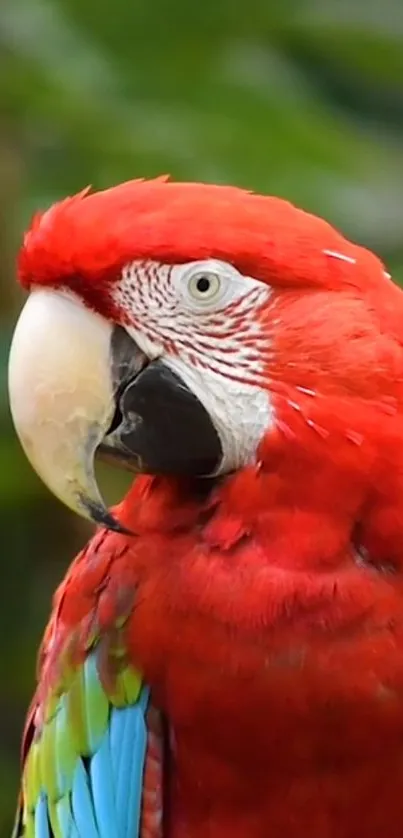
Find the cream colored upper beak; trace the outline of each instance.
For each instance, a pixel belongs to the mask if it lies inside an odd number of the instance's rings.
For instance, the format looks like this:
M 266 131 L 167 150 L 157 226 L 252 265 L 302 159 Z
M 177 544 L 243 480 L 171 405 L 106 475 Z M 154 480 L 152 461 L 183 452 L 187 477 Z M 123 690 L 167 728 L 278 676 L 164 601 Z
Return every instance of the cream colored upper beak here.
M 22 311 L 14 333 L 9 360 L 9 390 L 11 410 L 15 427 L 25 452 L 33 467 L 51 491 L 70 508 L 87 518 L 91 518 L 90 508 L 105 509 L 96 484 L 94 474 L 94 455 L 111 422 L 115 409 L 113 387 L 111 377 L 111 344 L 112 326 L 105 320 L 85 307 L 79 300 L 67 293 L 52 290 L 38 289 L 31 293 Z

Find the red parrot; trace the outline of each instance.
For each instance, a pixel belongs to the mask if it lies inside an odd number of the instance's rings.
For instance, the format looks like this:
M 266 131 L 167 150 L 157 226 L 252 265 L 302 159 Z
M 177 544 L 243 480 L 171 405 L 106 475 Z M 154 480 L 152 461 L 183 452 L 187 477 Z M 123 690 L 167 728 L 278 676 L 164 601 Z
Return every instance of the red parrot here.
M 38 683 L 24 734 L 22 786 L 14 835 L 23 838 L 382 838 L 402 838 L 403 822 L 403 295 L 374 254 L 350 242 L 325 222 L 283 201 L 227 186 L 175 183 L 163 179 L 134 181 L 97 193 L 84 192 L 58 203 L 33 220 L 18 257 L 19 280 L 30 293 L 17 325 L 10 356 L 9 385 L 13 421 L 30 462 L 51 490 L 72 509 L 101 525 L 95 536 L 75 560 L 57 591 L 39 658 Z M 137 474 L 124 502 L 108 512 L 94 478 L 94 457 L 99 455 Z

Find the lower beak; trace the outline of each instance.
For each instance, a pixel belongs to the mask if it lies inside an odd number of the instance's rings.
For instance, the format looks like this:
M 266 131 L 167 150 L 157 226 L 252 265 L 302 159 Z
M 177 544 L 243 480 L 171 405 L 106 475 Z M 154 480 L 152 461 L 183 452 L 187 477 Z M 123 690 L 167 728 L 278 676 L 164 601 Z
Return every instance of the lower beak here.
M 91 520 L 121 532 L 127 532 L 108 510 L 99 493 L 94 474 L 94 460 L 97 452 L 104 458 L 138 472 L 199 476 L 207 476 L 216 472 L 222 458 L 221 442 L 207 410 L 167 363 L 159 359 L 150 362 L 124 329 L 110 323 L 89 309 L 72 294 L 37 288 L 30 295 L 21 314 L 14 333 L 9 362 L 9 389 L 12 417 L 23 448 L 32 466 L 51 491 L 72 510 Z

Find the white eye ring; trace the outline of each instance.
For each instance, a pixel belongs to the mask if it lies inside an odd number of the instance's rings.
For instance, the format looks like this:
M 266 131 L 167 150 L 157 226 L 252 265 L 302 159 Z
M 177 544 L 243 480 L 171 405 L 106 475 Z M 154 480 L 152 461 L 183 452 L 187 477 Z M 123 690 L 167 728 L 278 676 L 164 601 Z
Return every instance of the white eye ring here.
M 188 281 L 188 291 L 192 299 L 200 303 L 210 303 L 216 299 L 220 294 L 222 285 L 222 279 L 217 273 L 210 270 L 201 268 L 190 277 Z

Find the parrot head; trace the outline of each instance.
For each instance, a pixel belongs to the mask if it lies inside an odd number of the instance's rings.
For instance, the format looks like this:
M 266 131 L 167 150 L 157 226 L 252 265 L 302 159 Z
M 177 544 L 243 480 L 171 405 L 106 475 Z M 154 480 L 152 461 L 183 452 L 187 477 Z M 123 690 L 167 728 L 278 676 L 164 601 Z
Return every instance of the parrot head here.
M 394 418 L 403 405 L 403 299 L 379 260 L 370 252 L 349 242 L 328 224 L 280 199 L 256 195 L 234 187 L 170 182 L 163 178 L 152 181 L 132 181 L 96 194 L 86 191 L 58 203 L 33 220 L 18 257 L 19 282 L 30 292 L 15 330 L 9 364 L 10 403 L 15 426 L 29 460 L 51 491 L 72 509 L 93 520 L 119 530 L 120 524 L 103 503 L 93 474 L 96 453 L 140 473 L 215 479 L 263 463 L 273 470 L 280 454 L 299 443 L 307 453 L 321 445 L 335 463 L 345 449 L 364 450 L 368 439 L 373 445 L 379 423 L 372 409 Z

